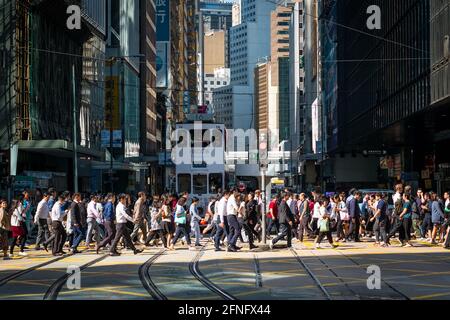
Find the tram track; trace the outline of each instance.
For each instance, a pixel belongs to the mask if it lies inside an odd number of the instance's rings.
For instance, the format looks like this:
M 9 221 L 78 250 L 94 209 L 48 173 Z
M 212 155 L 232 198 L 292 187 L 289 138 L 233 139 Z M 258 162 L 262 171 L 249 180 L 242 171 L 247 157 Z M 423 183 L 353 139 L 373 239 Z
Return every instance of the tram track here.
M 44 296 L 44 300 L 57 300 L 59 294 L 62 288 L 67 281 L 68 279 L 71 275 L 69 274 L 65 274 L 59 278 L 54 282 L 53 283 L 47 291 Z M 99 262 L 100 262 L 109 257 L 109 254 L 105 254 L 83 265 L 79 268 L 80 272 Z
M 333 300 L 330 294 L 325 288 L 318 278 L 315 275 L 312 271 L 298 254 L 295 250 L 296 249 L 291 248 L 290 250 L 296 259 L 300 264 L 306 271 L 310 276 L 318 287 L 322 292 L 327 299 L 328 300 Z
M 168 298 L 161 292 L 157 286 L 153 281 L 150 275 L 150 269 L 153 264 L 163 255 L 166 250 L 164 248 L 154 255 L 142 265 L 140 266 L 139 271 L 139 277 L 143 286 L 151 296 L 155 300 L 168 300 Z
M 192 275 L 201 283 L 207 288 L 211 291 L 219 296 L 223 299 L 233 301 L 238 299 L 210 281 L 207 277 L 203 275 L 199 268 L 199 263 L 202 256 L 204 255 L 207 244 L 205 244 L 199 252 L 195 256 L 189 265 L 189 269 Z
M 405 300 L 411 300 L 410 297 L 409 297 L 391 285 L 386 281 L 382 278 L 381 277 L 381 281 L 392 290 L 401 297 Z M 355 265 L 363 269 L 365 269 L 365 268 L 351 257 L 350 257 L 343 253 L 339 250 L 336 250 L 339 254 L 343 256 L 348 260 L 350 261 Z
M 9 282 L 14 280 L 20 277 L 47 266 L 60 261 L 68 258 L 74 256 L 74 254 L 73 253 L 69 253 L 69 254 L 55 258 L 37 265 L 31 267 L 14 273 L 8 276 L 1 279 L 0 280 L 0 287 L 3 286 Z

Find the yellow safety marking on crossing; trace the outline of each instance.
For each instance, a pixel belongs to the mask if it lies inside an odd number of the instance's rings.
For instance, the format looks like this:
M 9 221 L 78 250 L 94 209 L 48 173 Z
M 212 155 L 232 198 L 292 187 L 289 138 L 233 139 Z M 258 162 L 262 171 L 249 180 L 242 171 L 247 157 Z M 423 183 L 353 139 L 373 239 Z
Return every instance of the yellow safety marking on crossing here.
M 450 292 L 447 292 L 443 293 L 439 293 L 427 295 L 412 297 L 411 300 L 420 300 L 431 299 L 446 296 L 450 295 Z
M 50 286 L 50 284 L 57 280 L 56 277 L 55 279 L 51 279 L 27 280 L 13 280 L 9 282 L 12 284 L 25 284 L 37 286 Z
M 420 274 L 415 274 L 402 276 L 396 277 L 384 278 L 387 280 L 393 280 L 405 278 L 420 277 L 425 277 L 436 275 L 450 275 L 450 271 L 446 271 L 444 272 L 431 272 Z
M 41 297 L 42 300 L 43 294 L 44 293 L 36 293 L 34 294 L 24 294 L 10 295 L 6 295 L 0 296 L 0 300 L 9 299 L 17 299 L 24 298 L 37 297 Z
M 449 288 L 449 285 L 441 285 L 426 283 L 408 282 L 407 283 L 399 281 L 395 281 L 389 280 L 389 283 L 392 284 L 396 284 L 414 286 L 428 287 L 435 288 Z
M 61 292 L 60 294 L 69 295 L 74 295 L 78 294 L 82 292 L 106 292 L 110 295 L 111 293 L 121 295 L 127 295 L 132 296 L 143 297 L 147 298 L 150 296 L 147 294 L 135 292 L 132 292 L 120 290 L 115 290 L 107 288 L 87 288 L 85 289 L 77 290 Z
M 234 286 L 238 285 L 238 287 L 255 287 L 255 283 L 249 283 L 239 282 L 239 280 L 236 280 L 236 282 L 232 282 L 218 281 L 214 281 L 214 279 L 208 279 L 214 282 L 215 284 L 223 286 Z
M 299 273 L 300 270 L 299 269 L 295 269 L 293 270 L 289 270 L 271 271 L 265 271 L 261 272 L 264 276 L 267 275 L 274 275 L 272 274 L 281 275 L 288 275 L 303 276 L 308 274 L 306 273 Z

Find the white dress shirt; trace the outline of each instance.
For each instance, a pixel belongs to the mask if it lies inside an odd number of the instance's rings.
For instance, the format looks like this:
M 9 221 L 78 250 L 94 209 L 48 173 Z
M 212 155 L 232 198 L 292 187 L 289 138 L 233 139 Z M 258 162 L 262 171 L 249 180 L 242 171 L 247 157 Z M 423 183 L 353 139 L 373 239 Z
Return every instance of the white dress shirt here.
M 61 204 L 59 201 L 54 203 L 51 214 L 52 223 L 53 222 L 57 221 L 62 222 L 67 213 L 66 211 L 61 211 Z
M 120 202 L 119 203 L 116 208 L 116 220 L 118 224 L 127 223 L 127 220 L 131 222 L 133 222 L 133 219 L 126 213 L 126 209 L 124 205 Z
M 87 218 L 90 219 L 94 219 L 96 220 L 101 217 L 100 216 L 99 212 L 98 212 L 96 203 L 93 201 L 92 201 L 88 204 L 87 211 Z
M 313 218 L 317 219 L 321 218 L 320 207 L 321 207 L 319 203 L 317 201 L 314 205 Z
M 222 197 L 218 204 L 217 211 L 220 218 L 220 222 L 223 223 L 225 222 L 225 218 L 227 215 L 227 199 L 223 197 Z
M 232 215 L 236 216 L 238 212 L 239 208 L 237 204 L 236 200 L 234 196 L 230 196 L 228 200 L 226 209 L 227 215 L 227 216 Z
M 44 199 L 40 201 L 37 208 L 35 216 L 35 222 L 37 223 L 39 219 L 48 219 L 50 211 L 48 206 L 48 202 Z

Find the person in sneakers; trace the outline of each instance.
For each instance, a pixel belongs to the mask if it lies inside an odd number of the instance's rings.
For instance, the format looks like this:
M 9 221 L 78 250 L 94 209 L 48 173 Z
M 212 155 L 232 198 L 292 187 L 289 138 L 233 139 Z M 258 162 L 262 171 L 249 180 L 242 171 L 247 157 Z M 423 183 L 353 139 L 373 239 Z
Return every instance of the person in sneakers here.
M 13 240 L 12 244 L 10 248 L 10 255 L 12 256 L 16 245 L 19 240 L 20 242 L 20 251 L 19 255 L 26 256 L 26 254 L 24 251 L 26 240 L 26 236 L 27 234 L 25 230 L 24 221 L 25 220 L 22 214 L 22 205 L 21 200 L 13 200 L 10 212 L 11 216 L 11 229 Z
M 167 239 L 164 233 L 162 225 L 162 218 L 165 213 L 162 207 L 165 200 L 159 201 L 155 196 L 152 206 L 151 211 L 151 215 L 150 230 L 148 236 L 146 237 L 145 244 L 147 247 L 151 246 L 151 241 L 159 237 L 162 241 L 165 249 L 167 246 Z
M 278 208 L 278 216 L 280 228 L 280 232 L 276 238 L 269 242 L 270 249 L 272 249 L 275 244 L 281 240 L 286 239 L 287 241 L 287 247 L 290 248 L 292 247 L 292 227 L 295 221 L 295 216 L 291 211 L 287 203 L 290 197 L 290 193 L 284 193 L 281 197 L 282 200 Z
M 374 215 L 371 219 L 374 224 L 374 229 L 376 240 L 376 245 L 380 245 L 383 247 L 388 247 L 387 238 L 386 228 L 387 220 L 387 213 L 388 205 L 381 193 L 377 193 L 375 197 L 376 197 L 376 210 Z M 381 241 L 383 242 L 381 245 Z
M 1 246 L 3 253 L 3 260 L 7 260 L 11 259 L 8 253 L 9 241 L 9 233 L 11 229 L 11 216 L 9 211 L 8 210 L 7 205 L 7 201 L 5 200 L 1 200 L 0 203 L 0 238 Z
M 318 226 L 319 234 L 315 242 L 315 248 L 320 250 L 320 245 L 323 239 L 326 237 L 332 247 L 335 248 L 336 246 L 333 241 L 331 228 L 330 225 L 332 220 L 335 219 L 335 212 L 328 210 L 330 201 L 327 197 L 323 197 L 323 198 L 319 200 L 320 207 L 319 212 L 320 210 L 320 218 L 318 222 Z
M 50 195 L 44 192 L 42 200 L 38 204 L 34 220 L 35 224 L 38 225 L 38 232 L 36 241 L 35 250 L 41 250 L 40 245 L 48 239 L 50 238 L 50 234 L 48 224 L 49 213 L 50 213 L 49 209 L 48 202 Z
M 197 247 L 201 247 L 201 242 L 200 244 L 201 237 L 200 226 L 200 222 L 202 219 L 198 212 L 198 209 L 199 199 L 195 197 L 192 199 L 192 203 L 189 210 L 190 215 L 191 219 L 191 228 L 194 232 L 195 238 L 195 246 Z
M 241 233 L 241 231 L 237 217 L 238 211 L 239 211 L 239 207 L 240 195 L 235 191 L 229 198 L 227 204 L 227 219 L 230 231 L 230 235 L 228 245 L 228 252 L 237 252 L 242 248 L 237 247 L 237 241 Z
M 174 250 L 174 248 L 178 240 L 183 236 L 184 236 L 188 245 L 191 246 L 191 241 L 189 233 L 187 227 L 187 215 L 186 211 L 184 207 L 186 203 L 187 199 L 185 197 L 181 197 L 178 202 L 176 207 L 175 214 L 176 231 L 175 232 L 174 238 L 169 248 L 169 250 Z
M 411 238 L 412 215 L 412 211 L 411 196 L 409 193 L 404 193 L 403 196 L 403 210 L 400 215 L 399 219 L 402 223 L 402 230 L 400 234 L 399 240 L 402 242 L 402 246 L 412 247 Z
M 121 254 L 117 250 L 117 246 L 122 237 L 123 237 L 126 246 L 132 249 L 135 255 L 143 252 L 141 250 L 136 249 L 133 243 L 128 230 L 126 226 L 127 221 L 133 222 L 133 218 L 127 214 L 126 210 L 127 200 L 127 195 L 123 194 L 119 196 L 119 202 L 116 208 L 116 234 L 113 242 L 110 249 L 110 256 L 118 256 Z
M 230 194 L 227 190 L 223 195 L 219 201 L 217 201 L 217 207 L 216 211 L 217 215 L 217 229 L 214 240 L 215 244 L 215 250 L 216 252 L 221 251 L 220 244 L 223 234 L 227 235 L 229 234 L 227 228 L 228 230 L 227 213 L 227 204 Z
M 438 230 L 440 230 L 444 220 L 445 216 L 440 203 L 437 195 L 434 191 L 430 193 L 431 197 L 431 216 L 433 227 L 431 239 L 430 243 L 433 244 L 437 244 L 436 242 L 436 238 Z

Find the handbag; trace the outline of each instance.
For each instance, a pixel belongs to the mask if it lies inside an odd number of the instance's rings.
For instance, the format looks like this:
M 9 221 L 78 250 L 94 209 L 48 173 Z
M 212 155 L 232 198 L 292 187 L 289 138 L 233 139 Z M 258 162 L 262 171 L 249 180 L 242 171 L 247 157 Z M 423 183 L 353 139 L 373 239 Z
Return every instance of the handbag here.
M 321 220 L 320 225 L 320 232 L 328 232 L 330 231 L 330 227 L 328 219 L 324 219 L 326 220 Z

